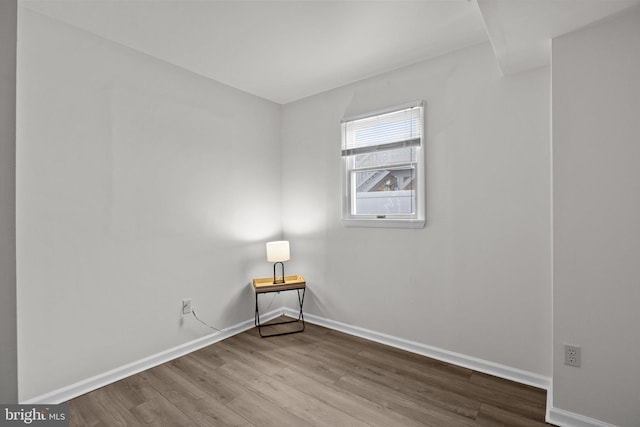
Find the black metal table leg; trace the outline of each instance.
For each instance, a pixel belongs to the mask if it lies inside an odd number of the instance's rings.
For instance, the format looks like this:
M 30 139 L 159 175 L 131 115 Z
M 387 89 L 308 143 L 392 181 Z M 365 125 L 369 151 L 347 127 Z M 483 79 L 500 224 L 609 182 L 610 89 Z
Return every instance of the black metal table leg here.
M 258 293 L 256 293 L 255 296 L 255 307 L 254 322 L 254 326 L 258 326 L 260 323 L 259 319 L 258 300 Z
M 254 321 L 255 325 L 258 329 L 259 335 L 263 338 L 286 335 L 291 334 L 303 332 L 305 329 L 305 325 L 303 313 L 303 308 L 304 298 L 306 291 L 306 287 L 301 289 L 296 289 L 297 291 L 299 306 L 299 314 L 297 319 L 284 321 L 273 323 L 261 324 L 259 316 L 258 299 L 258 293 L 256 293 L 255 318 Z M 272 326 L 291 323 L 297 323 L 301 322 L 302 326 L 301 329 L 279 333 L 267 334 L 262 334 L 262 328 Z M 302 295 L 300 294 L 300 290 L 302 290 Z

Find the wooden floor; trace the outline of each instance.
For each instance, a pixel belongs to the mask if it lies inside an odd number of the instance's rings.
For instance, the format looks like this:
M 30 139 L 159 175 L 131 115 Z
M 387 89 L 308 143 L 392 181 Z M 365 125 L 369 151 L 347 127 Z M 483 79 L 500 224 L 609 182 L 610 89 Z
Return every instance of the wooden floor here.
M 81 396 L 70 401 L 71 426 L 251 426 L 448 426 L 544 426 L 546 392 L 396 349 L 307 323 L 305 333 L 261 339 L 255 328 L 185 356 Z

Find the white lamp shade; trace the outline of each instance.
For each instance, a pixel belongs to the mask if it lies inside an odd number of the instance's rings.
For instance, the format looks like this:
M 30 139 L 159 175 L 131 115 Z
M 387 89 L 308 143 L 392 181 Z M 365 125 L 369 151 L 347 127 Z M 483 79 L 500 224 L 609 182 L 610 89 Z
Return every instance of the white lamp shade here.
M 275 241 L 266 243 L 267 257 L 268 262 L 279 262 L 288 261 L 290 258 L 290 249 L 288 241 Z

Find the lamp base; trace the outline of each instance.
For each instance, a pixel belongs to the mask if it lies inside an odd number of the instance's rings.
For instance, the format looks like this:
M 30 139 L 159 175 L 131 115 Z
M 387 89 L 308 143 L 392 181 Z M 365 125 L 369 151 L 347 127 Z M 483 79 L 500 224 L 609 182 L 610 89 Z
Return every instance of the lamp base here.
M 274 273 L 273 278 L 274 276 L 273 284 L 281 284 L 285 283 L 285 279 L 284 268 L 283 262 L 277 262 L 275 263 L 274 264 Z M 282 276 L 281 277 L 277 277 L 276 274 L 276 268 L 277 264 L 280 264 L 281 266 L 282 272 Z

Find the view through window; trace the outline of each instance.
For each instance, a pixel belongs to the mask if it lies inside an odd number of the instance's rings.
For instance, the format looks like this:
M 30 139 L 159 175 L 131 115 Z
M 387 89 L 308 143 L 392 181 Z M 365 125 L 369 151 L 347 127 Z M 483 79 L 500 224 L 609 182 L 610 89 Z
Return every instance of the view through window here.
M 343 220 L 347 221 L 360 219 L 369 220 L 424 220 L 423 212 L 424 200 L 419 191 L 423 191 L 423 120 L 423 103 L 419 102 L 413 104 L 353 118 L 345 118 L 342 123 L 343 195 Z

